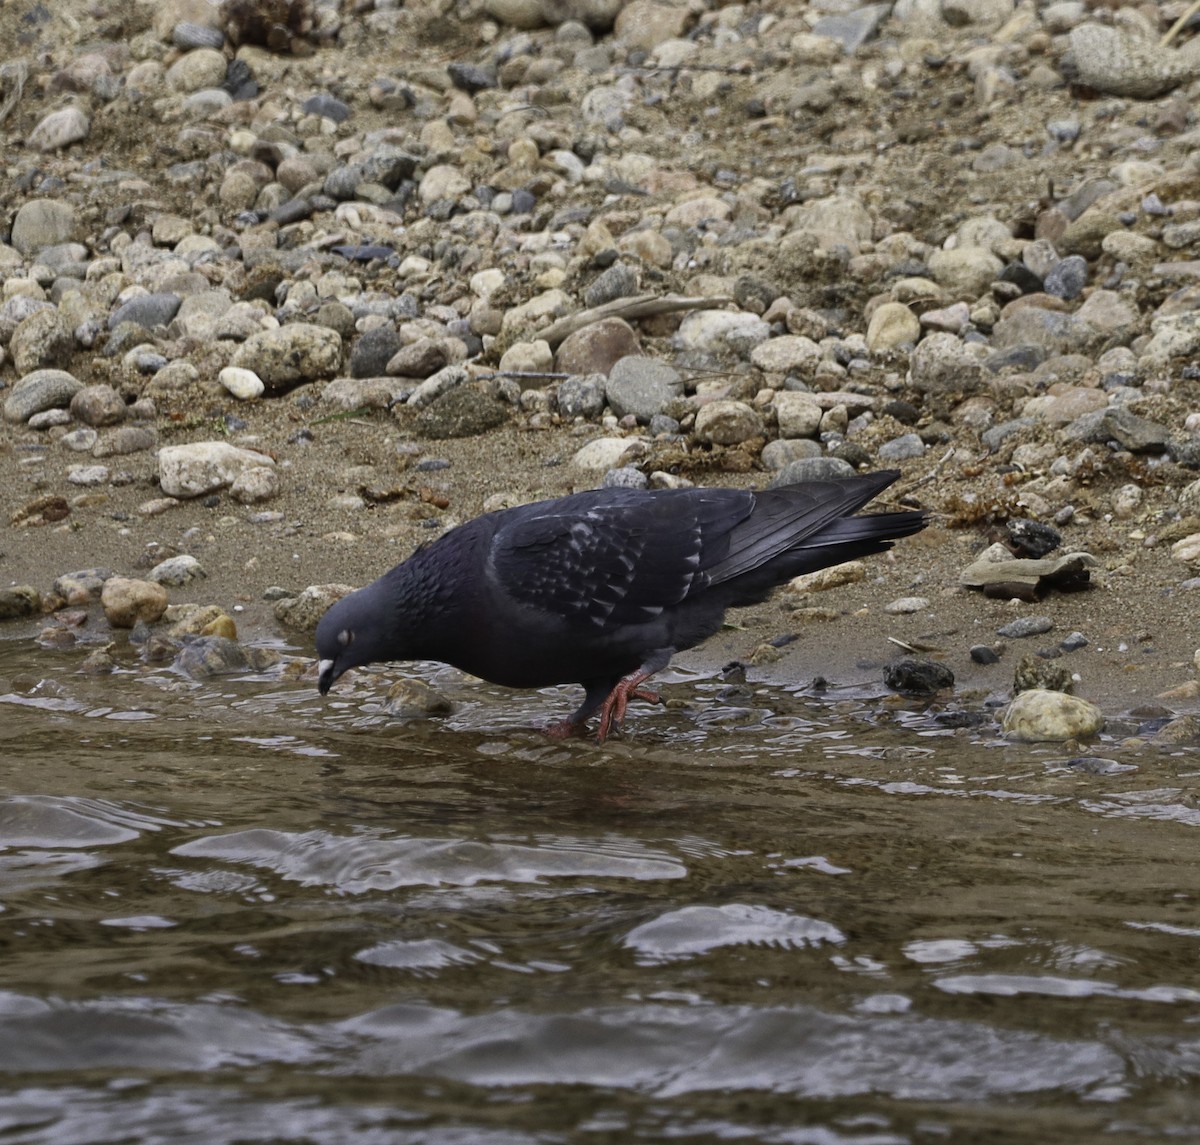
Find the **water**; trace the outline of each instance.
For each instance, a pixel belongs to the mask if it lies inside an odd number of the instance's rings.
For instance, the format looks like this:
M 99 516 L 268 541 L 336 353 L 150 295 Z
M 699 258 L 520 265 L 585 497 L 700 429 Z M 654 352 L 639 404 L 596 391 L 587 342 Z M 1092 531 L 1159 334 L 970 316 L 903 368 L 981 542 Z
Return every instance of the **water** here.
M 285 672 L 200 684 L 144 668 L 96 680 L 76 673 L 80 657 L 0 645 L 0 1142 L 178 1142 L 451 1143 L 749 1141 L 826 1144 L 1193 1140 L 1200 1132 L 1200 923 L 1196 755 L 1100 743 L 1101 763 L 1070 767 L 1061 748 L 1014 747 L 868 690 L 814 694 L 753 685 L 744 694 L 679 673 L 665 691 L 689 705 L 662 712 L 637 704 L 628 738 L 604 745 L 548 742 L 527 727 L 570 710 L 569 689 L 528 697 L 440 679 L 462 706 L 448 721 L 401 725 L 378 711 L 387 680 L 364 676 L 330 701 Z

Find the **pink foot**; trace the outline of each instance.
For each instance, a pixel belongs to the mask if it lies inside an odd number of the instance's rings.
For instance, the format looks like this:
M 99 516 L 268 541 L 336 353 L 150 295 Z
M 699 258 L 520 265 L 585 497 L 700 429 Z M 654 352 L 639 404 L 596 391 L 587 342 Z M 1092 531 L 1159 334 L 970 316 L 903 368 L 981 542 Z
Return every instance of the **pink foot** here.
M 619 730 L 623 723 L 629 701 L 635 698 L 654 703 L 660 703 L 661 699 L 658 693 L 639 687 L 652 673 L 639 670 L 622 678 L 609 694 L 600 709 L 600 721 L 597 733 L 597 742 L 602 744 L 615 728 Z

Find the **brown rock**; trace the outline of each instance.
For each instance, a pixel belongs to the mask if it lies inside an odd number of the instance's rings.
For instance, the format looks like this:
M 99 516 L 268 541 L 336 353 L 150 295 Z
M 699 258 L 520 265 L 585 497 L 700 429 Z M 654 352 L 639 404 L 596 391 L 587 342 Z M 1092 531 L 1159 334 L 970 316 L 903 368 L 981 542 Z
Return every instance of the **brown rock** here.
M 86 386 L 73 396 L 70 405 L 70 411 L 73 417 L 87 425 L 95 427 L 111 426 L 122 422 L 126 416 L 126 407 L 124 401 L 114 388 L 108 385 L 99 384 Z
M 105 582 L 101 595 L 101 603 L 109 624 L 117 628 L 131 628 L 140 620 L 151 624 L 161 618 L 167 607 L 168 599 L 166 588 L 153 582 L 120 577 L 113 577 Z
M 639 354 L 641 350 L 639 338 L 631 326 L 621 318 L 609 318 L 591 324 L 569 335 L 559 347 L 556 357 L 556 369 L 561 372 L 582 375 L 598 373 L 607 375 L 617 361 L 626 356 Z

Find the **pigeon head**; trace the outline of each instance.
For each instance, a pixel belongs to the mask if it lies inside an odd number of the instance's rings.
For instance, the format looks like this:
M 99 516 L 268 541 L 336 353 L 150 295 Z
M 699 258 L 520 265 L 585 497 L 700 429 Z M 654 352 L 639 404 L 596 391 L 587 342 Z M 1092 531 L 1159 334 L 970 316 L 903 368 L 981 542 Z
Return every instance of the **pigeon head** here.
M 381 660 L 393 659 L 392 642 L 380 622 L 378 602 L 371 590 L 373 585 L 344 597 L 333 605 L 322 617 L 316 630 L 316 643 L 319 661 L 319 692 L 326 695 L 333 683 L 348 669 Z

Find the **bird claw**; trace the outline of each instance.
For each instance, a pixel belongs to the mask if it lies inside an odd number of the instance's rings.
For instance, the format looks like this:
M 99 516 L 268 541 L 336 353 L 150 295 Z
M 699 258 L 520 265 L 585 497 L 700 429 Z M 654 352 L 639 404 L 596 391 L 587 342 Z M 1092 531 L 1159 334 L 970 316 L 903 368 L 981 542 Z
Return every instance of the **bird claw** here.
M 569 717 L 550 724 L 541 729 L 544 735 L 553 740 L 563 740 L 582 735 L 586 727 L 585 723 Z
M 613 731 L 620 731 L 624 720 L 629 701 L 634 698 L 657 704 L 662 702 L 658 693 L 640 686 L 648 677 L 650 673 L 639 671 L 621 679 L 605 700 L 600 711 L 600 721 L 597 733 L 597 742 L 602 744 Z

